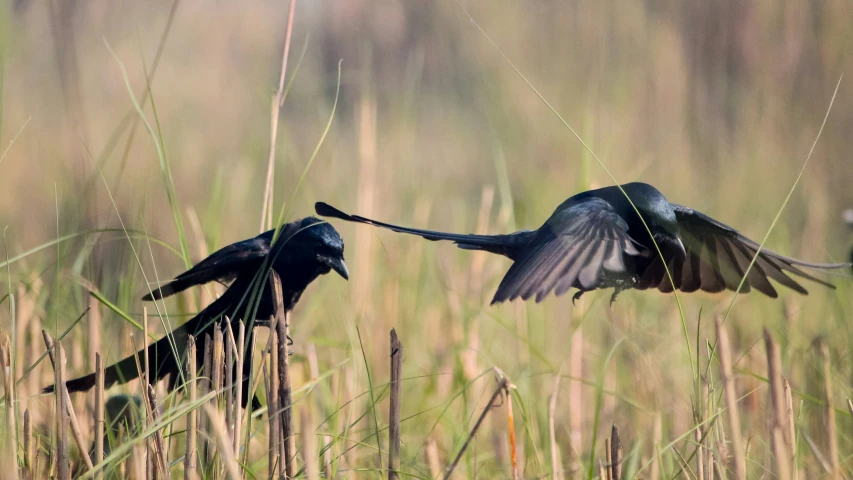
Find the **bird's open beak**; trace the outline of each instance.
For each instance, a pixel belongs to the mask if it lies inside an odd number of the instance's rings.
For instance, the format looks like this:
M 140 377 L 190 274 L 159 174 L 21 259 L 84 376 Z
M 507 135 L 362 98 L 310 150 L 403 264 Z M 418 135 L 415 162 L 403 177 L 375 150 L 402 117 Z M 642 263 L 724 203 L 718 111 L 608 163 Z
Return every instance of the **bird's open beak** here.
M 346 280 L 350 279 L 348 269 L 342 258 L 325 257 L 323 260 L 328 266 Z

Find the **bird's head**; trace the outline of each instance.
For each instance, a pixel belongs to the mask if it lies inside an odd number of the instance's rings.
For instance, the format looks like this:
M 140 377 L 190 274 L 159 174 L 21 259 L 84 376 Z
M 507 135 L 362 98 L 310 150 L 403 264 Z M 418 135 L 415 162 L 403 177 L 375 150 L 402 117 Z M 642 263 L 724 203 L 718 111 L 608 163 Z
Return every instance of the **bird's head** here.
M 288 242 L 288 249 L 298 250 L 306 254 L 309 261 L 315 262 L 319 265 L 321 275 L 333 270 L 346 280 L 350 277 L 344 258 L 344 241 L 332 225 L 325 221 L 314 217 L 307 217 L 294 223 L 292 236 Z
M 686 250 L 680 237 L 678 223 L 674 207 L 661 192 L 649 185 L 641 183 L 631 183 L 626 190 L 645 220 L 654 240 L 662 250 L 665 248 L 675 250 L 682 258 L 686 258 Z

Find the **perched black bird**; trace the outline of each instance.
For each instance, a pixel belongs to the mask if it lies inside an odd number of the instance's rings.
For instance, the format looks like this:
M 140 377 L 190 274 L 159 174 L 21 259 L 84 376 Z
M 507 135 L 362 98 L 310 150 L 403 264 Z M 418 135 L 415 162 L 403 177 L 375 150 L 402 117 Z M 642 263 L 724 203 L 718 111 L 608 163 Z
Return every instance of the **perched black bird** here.
M 663 260 L 669 268 L 675 288 L 684 292 L 736 290 L 746 269 L 760 246 L 733 229 L 695 210 L 671 203 L 655 187 L 642 183 L 630 183 L 621 186 L 638 210 L 633 208 L 619 188 L 612 186 L 577 194 L 562 203 L 537 231 L 526 230 L 504 235 L 462 235 L 401 227 L 347 214 L 321 201 L 314 205 L 317 214 L 349 221 L 365 223 L 403 233 L 418 235 L 428 240 L 450 240 L 463 249 L 482 250 L 506 256 L 514 262 L 499 285 L 491 304 L 519 298 L 542 300 L 553 290 L 558 296 L 573 288 L 579 289 L 572 300 L 579 298 L 586 291 L 615 287 L 611 303 L 622 290 L 656 288 L 663 292 L 671 292 L 673 287 L 666 275 Z M 849 264 L 816 264 L 790 258 L 762 249 L 742 288 L 744 293 L 753 288 L 771 297 L 778 297 L 768 278 L 806 295 L 806 290 L 785 272 L 834 288 L 831 284 L 814 277 L 800 268 L 826 269 L 843 268 Z M 647 231 L 637 210 L 648 225 Z M 661 250 L 658 255 L 653 239 Z
M 275 311 L 265 272 L 260 271 L 268 257 L 272 268 L 281 278 L 284 306 L 288 312 L 295 306 L 303 292 L 314 279 L 333 270 L 347 280 L 349 275 L 344 260 L 344 243 L 337 231 L 328 223 L 315 217 L 308 217 L 282 226 L 279 238 L 271 249 L 274 231 L 270 230 L 250 239 L 224 247 L 165 285 L 144 296 L 143 300 L 157 300 L 192 287 L 214 281 L 225 282 L 234 280 L 226 292 L 195 316 L 171 332 L 177 352 L 183 357 L 188 346 L 188 334 L 196 337 L 197 353 L 196 365 L 202 365 L 204 358 L 205 334 L 212 336 L 217 321 L 227 314 L 235 324 L 239 318 L 247 318 L 255 306 L 250 304 L 254 289 L 262 289 L 254 317 L 256 325 L 269 326 L 269 320 Z M 148 368 L 152 383 L 170 374 L 168 390 L 172 391 L 179 380 L 179 361 L 175 356 L 168 336 L 148 346 L 149 363 Z M 142 361 L 144 349 L 110 366 L 105 369 L 105 387 L 134 380 L 138 376 L 135 355 Z M 94 373 L 66 382 L 69 392 L 90 390 L 95 384 Z M 251 355 L 247 355 L 243 375 L 243 407 L 247 406 L 248 378 L 251 371 Z M 47 394 L 55 389 L 52 384 L 43 390 Z M 221 328 L 225 328 L 224 322 L 219 322 Z M 251 345 L 251 329 L 248 333 Z

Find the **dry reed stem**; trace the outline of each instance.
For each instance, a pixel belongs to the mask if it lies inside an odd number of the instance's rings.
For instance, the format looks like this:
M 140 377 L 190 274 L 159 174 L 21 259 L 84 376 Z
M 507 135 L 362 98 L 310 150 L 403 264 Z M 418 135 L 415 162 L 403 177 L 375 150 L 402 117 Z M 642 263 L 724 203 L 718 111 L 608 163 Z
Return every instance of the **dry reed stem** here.
M 660 413 L 656 413 L 652 431 L 652 442 L 653 448 L 649 478 L 652 480 L 659 480 L 660 476 L 660 461 L 659 463 L 660 455 L 659 447 L 662 437 L 662 421 Z
M 23 427 L 23 478 L 26 480 L 34 479 L 33 460 L 33 447 L 34 449 L 32 426 L 29 410 L 24 410 Z
M 832 390 L 831 365 L 830 356 L 828 347 L 824 342 L 820 342 L 819 348 L 822 359 L 824 383 L 826 426 L 829 462 L 831 469 L 831 478 L 837 480 L 842 478 L 839 458 L 839 454 L 836 427 L 836 418 Z
M 289 349 L 288 340 L 289 326 L 287 312 L 284 306 L 281 281 L 276 271 L 270 270 L 270 285 L 272 296 L 272 301 L 275 308 L 275 318 L 271 324 L 271 336 L 276 336 L 278 344 L 278 376 L 277 381 L 280 389 L 279 406 L 281 416 L 282 458 L 284 465 L 285 478 L 292 478 L 296 469 L 296 453 L 292 414 L 291 381 L 289 371 Z
M 392 328 L 390 332 L 391 366 L 390 368 L 391 382 L 389 424 L 389 441 L 388 480 L 399 479 L 401 439 L 400 425 L 401 417 L 401 393 L 402 363 L 403 347 L 396 333 L 395 329 Z
M 225 423 L 227 432 L 233 447 L 234 441 L 234 434 L 233 430 L 234 420 L 234 394 L 233 390 L 234 384 L 234 359 L 236 346 L 232 328 L 229 319 L 226 317 L 225 325 L 228 338 L 225 341 L 225 365 L 224 369 L 226 405 L 225 414 Z
M 846 402 L 848 409 L 849 413 L 850 411 L 851 416 L 853 416 L 853 400 L 852 402 L 850 398 L 848 398 L 847 397 Z
M 278 472 L 281 470 L 281 461 L 280 438 L 279 428 L 281 424 L 274 413 L 278 411 L 278 394 L 277 381 L 273 380 L 277 377 L 277 357 L 277 338 L 272 338 L 276 335 L 270 334 L 272 351 L 264 355 L 269 355 L 270 359 L 266 364 L 261 366 L 264 368 L 264 380 L 268 402 L 267 416 L 269 424 L 268 443 L 268 474 L 269 478 L 276 478 L 280 476 Z
M 735 389 L 732 367 L 729 339 L 727 331 L 722 324 L 718 315 L 715 319 L 715 326 L 718 339 L 717 350 L 721 368 L 721 374 L 726 405 L 727 418 L 729 425 L 733 459 L 734 457 L 734 477 L 738 480 L 746 480 L 747 476 L 746 462 L 737 402 L 737 395 Z
M 169 464 L 167 458 L 167 452 L 162 430 L 156 430 L 153 435 L 154 439 L 154 452 L 157 465 L 157 469 L 164 478 L 168 478 Z M 156 426 L 159 416 L 158 407 L 155 390 L 150 383 L 147 387 L 147 395 L 151 410 L 151 424 Z
M 202 368 L 202 372 L 203 378 L 201 382 L 201 396 L 205 396 L 212 391 L 212 385 L 211 381 L 212 375 L 212 364 L 213 340 L 209 333 L 204 333 L 204 352 Z M 205 436 L 202 441 L 202 445 L 201 465 L 207 465 L 209 459 L 210 443 L 209 439 Z M 207 432 L 207 415 L 200 415 L 198 431 L 203 432 Z
M 697 476 L 699 480 L 703 480 L 706 478 L 704 474 L 705 467 L 704 466 L 704 456 L 702 438 L 702 434 L 701 427 L 694 428 L 694 436 L 697 443 L 697 451 L 696 455 L 697 463 Z
M 786 416 L 787 427 L 784 431 L 786 434 L 786 442 L 789 447 L 789 451 L 791 459 L 791 475 L 793 480 L 797 480 L 799 476 L 796 462 L 797 450 L 797 440 L 795 428 L 795 420 L 793 406 L 792 390 L 787 379 L 782 377 L 785 400 Z
M 517 451 L 516 441 L 514 427 L 514 421 L 512 397 L 509 383 L 505 388 L 507 408 L 507 419 L 508 423 L 507 428 L 508 428 L 511 458 L 512 474 L 513 480 L 519 480 L 518 468 Z
M 286 74 L 287 65 L 295 8 L 295 0 L 291 0 L 285 37 L 278 88 L 272 98 L 271 114 L 270 146 L 269 151 L 267 175 L 261 215 L 261 222 L 260 233 L 272 227 L 272 217 L 273 187 L 275 156 L 277 137 L 278 121 L 280 113 L 280 109 L 283 104 L 285 98 L 284 93 L 284 82 Z
M 14 368 L 12 362 L 11 341 L 7 341 L 5 345 L 0 345 L 0 377 L 4 386 L 4 398 L 6 417 L 6 432 L 13 432 L 4 436 L 3 444 L 9 447 L 7 452 L 10 459 L 16 457 L 17 437 L 18 436 L 14 404 L 16 399 L 14 385 Z M 17 462 L 9 462 L 14 464 L 13 477 L 18 478 L 17 466 Z
M 771 422 L 770 429 L 772 448 L 774 453 L 778 478 L 784 480 L 790 478 L 790 460 L 789 449 L 786 440 L 786 424 L 785 405 L 781 372 L 781 360 L 778 346 L 769 331 L 765 327 L 764 336 L 767 356 L 771 403 Z
M 186 430 L 186 449 L 184 461 L 184 478 L 187 480 L 195 480 L 199 478 L 197 468 L 197 428 L 198 416 L 197 409 L 193 408 L 187 413 Z M 194 404 L 197 399 L 197 369 L 196 360 L 197 348 L 195 338 L 191 335 L 188 336 L 187 359 L 187 375 L 189 403 Z
M 67 390 L 64 379 L 64 356 L 62 355 L 61 342 L 53 343 L 45 330 L 43 332 L 46 343 L 52 343 L 48 347 L 54 352 L 51 356 L 54 365 L 55 377 L 55 406 L 56 428 L 56 437 L 57 445 L 55 454 L 57 471 L 57 478 L 60 480 L 66 480 L 70 479 L 68 451 L 66 443 L 67 405 Z
M 498 397 L 503 393 L 508 393 L 509 383 L 508 379 L 499 369 L 495 368 L 495 372 L 499 378 L 498 384 L 496 388 L 462 446 L 453 461 L 445 468 L 443 479 L 449 479 L 483 422 L 487 414 L 494 405 Z M 510 424 L 510 432 L 512 432 L 512 424 Z
M 554 378 L 551 394 L 549 400 L 548 412 L 549 420 L 549 438 L 551 458 L 552 480 L 562 480 L 563 476 L 560 451 L 559 446 L 556 440 L 556 428 L 555 423 L 556 411 L 561 375 L 558 373 Z
M 232 450 L 232 444 L 226 430 L 223 418 L 219 411 L 212 404 L 206 404 L 203 406 L 211 431 L 211 436 L 215 438 L 220 455 L 221 461 L 224 465 L 226 475 L 229 480 L 241 480 L 239 468 Z
M 613 480 L 620 480 L 621 477 L 623 449 L 618 429 L 615 423 L 614 423 L 611 430 L 610 453 L 610 462 L 609 466 L 611 471 L 611 476 Z
M 234 422 L 232 429 L 233 444 L 235 456 L 239 456 L 239 452 L 241 440 L 242 414 L 241 410 L 243 402 L 242 392 L 243 388 L 243 383 L 249 381 L 249 379 L 243 379 L 243 375 L 245 352 L 245 325 L 242 320 L 238 323 L 238 327 L 236 370 L 238 379 L 236 385 L 234 409 L 235 409 Z M 247 398 L 247 407 L 251 398 L 251 393 L 249 393 L 249 398 Z
M 64 396 L 62 403 L 70 425 L 73 439 L 78 448 L 81 453 L 81 457 L 88 470 L 93 470 L 93 464 L 91 459 L 88 454 L 88 450 L 79 425 L 66 385 L 63 382 L 60 389 L 60 384 L 55 383 L 55 392 L 62 391 Z M 64 377 L 64 351 L 61 347 L 60 341 L 55 343 L 48 333 L 44 330 L 42 330 L 43 339 L 48 351 L 49 357 L 55 371 L 56 371 L 59 361 L 55 353 L 57 345 L 62 353 L 61 359 L 63 360 L 63 379 Z M 66 448 L 65 454 L 67 459 L 68 452 Z M 63 425 L 63 435 L 65 430 L 65 425 Z
M 248 380 L 252 387 L 247 392 L 247 405 L 251 405 L 251 402 L 254 397 L 258 387 L 259 382 L 263 379 L 263 367 L 266 360 L 266 355 L 262 355 L 256 374 L 250 371 L 250 377 Z M 245 441 L 243 453 L 243 464 L 248 464 L 249 445 L 252 435 L 252 420 L 250 414 L 250 407 L 242 411 L 241 420 L 245 425 Z M 252 356 L 256 346 L 257 339 L 257 335 L 250 335 L 249 344 L 244 347 L 241 345 L 241 356 L 246 355 Z M 241 328 L 243 332 L 241 336 L 245 334 L 243 323 L 241 320 Z
M 105 397 L 104 374 L 104 364 L 99 352 L 95 352 L 95 416 L 94 420 L 95 424 L 94 458 L 93 462 L 102 463 L 104 458 L 105 420 Z M 103 477 L 103 468 L 99 468 L 95 473 L 95 479 L 98 480 Z
M 303 457 L 305 474 L 308 480 L 319 480 L 320 476 L 317 463 L 318 457 L 317 443 L 309 404 L 306 401 L 306 406 L 301 409 L 300 416 L 301 429 L 303 441 Z
M 611 446 L 609 438 L 605 438 L 604 441 L 605 458 L 603 463 L 599 461 L 600 468 L 604 468 L 604 475 L 601 479 L 608 480 L 613 480 L 611 467 L 612 463 L 612 453 Z
M 437 444 L 434 438 L 431 435 L 427 440 L 425 445 L 424 452 L 425 460 L 429 468 L 430 474 L 430 478 L 437 479 L 441 474 L 441 469 Z

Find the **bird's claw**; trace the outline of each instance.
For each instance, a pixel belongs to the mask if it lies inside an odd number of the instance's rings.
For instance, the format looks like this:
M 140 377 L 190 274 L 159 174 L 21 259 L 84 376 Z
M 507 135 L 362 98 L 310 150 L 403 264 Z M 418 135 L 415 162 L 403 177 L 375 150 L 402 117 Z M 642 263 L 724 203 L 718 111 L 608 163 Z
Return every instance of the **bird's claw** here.
M 573 295 L 572 299 L 572 303 L 574 307 L 575 306 L 575 302 L 581 298 L 581 297 L 585 292 L 585 290 L 579 290 Z
M 293 345 L 294 345 L 294 340 L 288 335 L 286 335 L 287 342 L 287 346 L 289 347 Z M 292 356 L 293 355 L 293 351 L 292 350 L 288 348 L 288 356 Z

